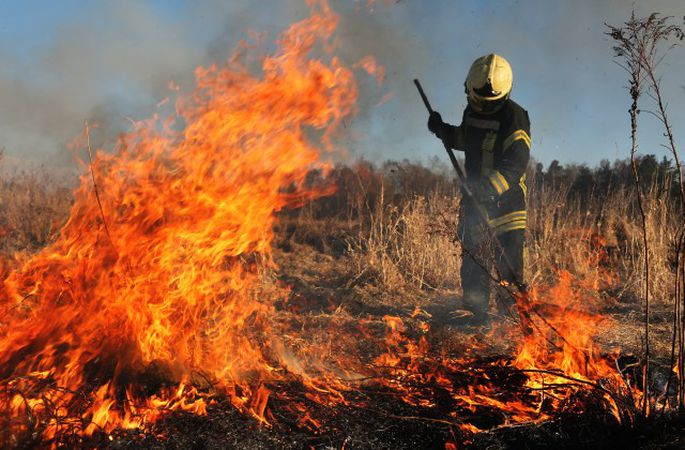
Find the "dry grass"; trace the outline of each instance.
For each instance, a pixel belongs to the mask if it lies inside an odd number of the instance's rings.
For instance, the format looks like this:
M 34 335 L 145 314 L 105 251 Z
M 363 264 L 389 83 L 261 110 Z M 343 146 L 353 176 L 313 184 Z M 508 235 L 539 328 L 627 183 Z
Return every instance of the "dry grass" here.
M 634 191 L 620 187 L 602 195 L 594 195 L 590 203 L 582 203 L 569 197 L 570 186 L 551 186 L 533 185 L 530 189 L 528 246 L 529 250 L 528 273 L 532 282 L 547 282 L 556 268 L 568 270 L 576 276 L 587 277 L 590 268 L 583 264 L 594 240 L 599 239 L 608 252 L 620 283 L 616 287 L 618 297 L 626 299 L 638 299 L 643 291 L 642 266 L 643 252 Z M 672 265 L 673 247 L 678 226 L 677 201 L 670 200 L 665 191 L 665 186 L 654 184 L 645 193 L 645 208 L 647 216 L 651 271 L 650 290 L 656 303 L 671 303 L 673 296 L 674 269 Z
M 281 244 L 295 241 L 312 245 L 321 253 L 350 258 L 349 276 L 392 290 L 454 291 L 459 289 L 460 248 L 456 236 L 460 190 L 445 175 L 444 168 L 430 169 L 406 163 L 387 163 L 378 170 L 366 162 L 340 169 L 334 174 L 338 189 L 337 194 L 283 215 L 283 223 L 277 230 Z M 642 248 L 633 189 L 618 187 L 604 193 L 592 193 L 588 203 L 573 197 L 570 183 L 537 183 L 531 173 L 529 177 L 529 222 L 527 279 L 535 284 L 548 282 L 557 269 L 565 269 L 578 276 L 587 276 L 587 254 L 594 239 L 599 238 L 606 246 L 621 282 L 615 291 L 623 299 L 638 299 L 643 287 L 641 274 Z M 46 245 L 68 217 L 72 194 L 64 184 L 53 180 L 44 169 L 6 174 L 0 182 L 0 253 L 8 255 L 18 251 L 34 252 Z M 667 182 L 663 180 L 648 187 L 645 197 L 652 276 L 650 289 L 657 304 L 670 302 L 673 294 L 673 241 L 677 231 L 677 203 L 666 194 Z
M 282 223 L 276 231 L 281 246 L 297 242 L 310 245 L 321 253 L 348 260 L 347 277 L 393 291 L 441 291 L 452 293 L 459 290 L 460 247 L 456 237 L 460 189 L 448 178 L 443 167 L 429 169 L 410 163 L 387 163 L 379 169 L 362 161 L 354 167 L 342 167 L 332 175 L 339 188 L 336 194 L 294 211 L 284 213 Z M 529 175 L 529 218 L 527 279 L 534 283 L 548 283 L 558 269 L 564 269 L 580 277 L 588 276 L 587 255 L 598 238 L 606 247 L 620 281 L 614 294 L 626 301 L 637 301 L 642 294 L 642 249 L 634 191 L 620 186 L 603 193 L 592 192 L 589 201 L 582 202 L 572 194 L 571 183 L 537 183 L 531 171 Z M 47 244 L 67 218 L 71 201 L 70 190 L 50 177 L 45 170 L 32 170 L 5 175 L 0 181 L 0 253 L 8 256 L 18 251 L 35 252 Z M 650 289 L 656 303 L 670 304 L 673 297 L 673 242 L 677 231 L 678 203 L 667 195 L 668 180 L 663 180 L 646 188 L 645 198 L 652 277 Z
M 460 190 L 443 171 L 426 169 L 407 163 L 393 163 L 377 168 L 367 164 L 339 169 L 333 176 L 339 190 L 335 194 L 293 211 L 284 211 L 276 231 L 278 261 L 290 260 L 281 271 L 286 283 L 293 279 L 308 285 L 304 295 L 319 295 L 325 291 L 330 298 L 345 298 L 344 303 L 405 310 L 437 301 L 450 305 L 460 296 L 460 248 L 456 236 Z M 528 282 L 542 284 L 553 282 L 557 269 L 565 269 L 580 279 L 596 278 L 598 266 L 585 264 L 597 245 L 605 246 L 613 274 L 612 287 L 597 294 L 620 305 L 622 341 L 629 342 L 632 350 L 639 353 L 641 344 L 642 246 L 634 192 L 628 187 L 614 187 L 605 192 L 594 192 L 584 202 L 575 196 L 570 181 L 557 183 L 537 182 L 531 172 L 529 179 Z M 51 241 L 68 216 L 71 199 L 71 191 L 41 171 L 25 171 L 4 177 L 0 183 L 0 254 L 11 259 L 16 252 L 34 253 Z M 655 344 L 665 356 L 669 350 L 674 278 L 674 240 L 680 215 L 675 198 L 665 195 L 667 183 L 662 181 L 646 188 L 645 200 L 649 232 L 651 271 L 651 290 L 654 308 Z
M 34 252 L 46 245 L 67 219 L 72 199 L 71 190 L 62 183 L 56 181 L 44 170 L 30 170 L 11 173 L 0 179 L 0 254 L 8 255 L 19 251 Z
M 354 203 L 365 205 L 357 216 L 341 213 L 339 223 L 344 223 L 348 233 L 349 253 L 354 263 L 355 275 L 372 281 L 387 289 L 414 289 L 436 291 L 453 291 L 459 287 L 460 250 L 456 235 L 459 198 L 458 189 L 454 186 L 448 189 L 442 184 L 422 193 L 409 192 L 388 194 L 385 186 L 394 184 L 387 173 L 377 172 L 377 192 L 367 192 L 367 202 L 351 199 Z M 527 279 L 534 283 L 549 283 L 559 269 L 564 269 L 581 278 L 589 278 L 594 275 L 588 271 L 597 269 L 587 265 L 588 255 L 600 246 L 605 247 L 618 281 L 613 294 L 626 301 L 633 302 L 640 298 L 641 282 L 642 247 L 634 193 L 629 189 L 618 187 L 607 193 L 593 193 L 588 203 L 572 196 L 570 184 L 547 185 L 529 181 L 529 218 Z M 669 304 L 673 297 L 673 269 L 671 259 L 677 227 L 677 203 L 665 195 L 665 185 L 655 185 L 648 189 L 645 196 L 649 231 L 649 248 L 652 264 L 651 291 L 657 304 Z M 307 221 L 313 221 L 315 215 L 310 214 Z M 325 229 L 331 230 L 330 222 Z
M 436 191 L 431 192 L 428 197 L 416 196 L 407 199 L 399 205 L 385 204 L 382 190 L 375 209 L 368 211 L 368 226 L 359 227 L 358 234 L 351 241 L 350 252 L 358 274 L 367 274 L 387 288 L 408 287 L 433 290 L 446 289 L 453 289 L 457 286 L 460 258 L 455 239 L 456 222 L 459 199 L 457 195 L 449 196 Z

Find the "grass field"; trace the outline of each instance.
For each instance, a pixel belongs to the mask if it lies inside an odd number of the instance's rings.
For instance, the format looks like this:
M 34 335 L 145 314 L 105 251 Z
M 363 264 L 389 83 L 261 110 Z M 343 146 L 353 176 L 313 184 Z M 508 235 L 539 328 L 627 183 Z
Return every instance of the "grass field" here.
M 332 355 L 343 351 L 355 336 L 340 336 L 337 342 L 330 340 L 331 323 L 341 330 L 352 329 L 360 322 L 383 329 L 388 316 L 399 317 L 414 330 L 430 324 L 425 336 L 433 352 L 449 355 L 461 355 L 483 337 L 483 331 L 441 325 L 442 316 L 460 306 L 460 245 L 455 234 L 460 197 L 459 190 L 446 168 L 435 163 L 431 168 L 407 162 L 387 162 L 378 167 L 362 160 L 350 166 L 338 166 L 322 181 L 320 174 L 312 173 L 312 183 L 336 184 L 336 192 L 298 208 L 281 212 L 277 223 L 273 258 L 277 267 L 265 267 L 263 291 L 280 284 L 290 288 L 290 296 L 277 305 L 275 321 L 296 322 L 306 333 L 307 346 Z M 554 286 L 564 270 L 585 289 L 588 308 L 602 316 L 594 338 L 601 348 L 638 360 L 644 348 L 642 301 L 642 248 L 634 194 L 627 182 L 600 183 L 601 169 L 591 171 L 592 184 L 580 183 L 583 171 L 570 166 L 560 176 L 531 166 L 529 180 L 529 215 L 527 277 L 532 286 Z M 0 185 L 0 246 L 5 274 L 52 241 L 69 215 L 71 189 L 38 170 L 8 174 Z M 671 345 L 674 273 L 672 257 L 679 209 L 671 193 L 671 177 L 663 174 L 652 177 L 645 189 L 651 267 L 653 384 L 663 389 L 668 372 Z M 513 355 L 518 345 L 517 333 L 491 336 L 488 345 L 481 348 L 482 355 Z M 297 339 L 285 340 L 291 348 L 304 347 Z M 347 441 L 351 447 L 364 447 L 368 441 Z M 503 316 L 500 323 L 514 323 L 514 318 Z
M 275 257 L 281 267 L 278 275 L 310 286 L 324 285 L 356 303 L 379 303 L 388 307 L 407 308 L 439 301 L 458 306 L 460 294 L 460 244 L 455 236 L 460 194 L 446 167 L 437 165 L 432 168 L 407 162 L 387 162 L 379 167 L 361 160 L 354 165 L 337 167 L 330 176 L 337 189 L 335 193 L 297 209 L 284 211 L 277 226 Z M 636 326 L 640 323 L 641 300 L 644 290 L 642 272 L 643 253 L 634 190 L 629 183 L 617 183 L 606 192 L 596 191 L 582 198 L 573 167 L 559 180 L 542 179 L 530 167 L 528 193 L 529 221 L 526 276 L 528 282 L 537 285 L 552 284 L 558 270 L 566 270 L 579 279 L 594 277 L 593 267 L 586 264 L 588 252 L 596 245 L 605 246 L 612 275 L 606 288 L 597 293 L 621 315 L 621 330 L 631 337 L 622 344 L 632 351 L 639 351 L 640 339 Z M 7 173 L 0 184 L 0 248 L 6 267 L 47 245 L 68 217 L 71 203 L 71 190 L 66 181 L 52 179 L 46 168 Z M 656 343 L 662 342 L 659 326 L 667 328 L 672 307 L 674 242 L 680 207 L 670 192 L 672 178 L 653 177 L 645 194 L 651 267 L 650 291 L 653 299 Z

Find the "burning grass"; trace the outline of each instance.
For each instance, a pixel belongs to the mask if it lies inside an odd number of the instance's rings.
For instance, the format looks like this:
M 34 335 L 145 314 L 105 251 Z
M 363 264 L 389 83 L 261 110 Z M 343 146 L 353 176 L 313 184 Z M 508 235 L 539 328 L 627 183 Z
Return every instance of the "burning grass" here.
M 477 440 L 481 433 L 584 415 L 596 424 L 633 426 L 640 395 L 635 373 L 623 362 L 619 348 L 598 344 L 597 337 L 615 330 L 607 314 L 620 300 L 612 294 L 623 276 L 598 227 L 585 224 L 580 208 L 566 211 L 566 221 L 533 222 L 535 288 L 526 302 L 536 333 L 522 337 L 514 318 L 507 316 L 488 335 L 446 327 L 434 305 L 453 308 L 459 262 L 451 233 L 458 198 L 450 181 L 432 186 L 428 196 L 387 196 L 383 176 L 357 168 L 358 198 L 337 182 L 338 193 L 349 195 L 340 208 L 322 216 L 325 205 L 340 199 L 333 196 L 335 173 L 320 158 L 333 147 L 337 125 L 354 113 L 357 90 L 353 71 L 329 53 L 337 18 L 324 2 L 314 4 L 311 17 L 293 25 L 279 38 L 279 51 L 262 59 L 258 76 L 247 69 L 254 63 L 236 58 L 223 65 L 197 69 L 197 90 L 177 98 L 172 109 L 134 127 L 112 152 L 98 151 L 79 182 L 67 220 L 38 252 L 7 259 L 0 296 L 0 406 L 4 446 L 54 445 L 115 446 L 245 446 L 452 447 Z M 573 238 L 576 245 L 562 264 L 548 264 L 555 231 L 558 240 Z M 373 185 L 381 185 L 372 201 Z M 309 205 L 294 212 L 281 210 Z

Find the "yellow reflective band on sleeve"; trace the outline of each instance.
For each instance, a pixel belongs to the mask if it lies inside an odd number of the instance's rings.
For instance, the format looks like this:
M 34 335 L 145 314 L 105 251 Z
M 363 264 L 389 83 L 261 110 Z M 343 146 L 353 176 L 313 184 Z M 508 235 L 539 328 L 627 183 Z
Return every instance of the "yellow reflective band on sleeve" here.
M 512 222 L 517 221 L 523 221 L 525 227 L 525 222 L 527 218 L 527 213 L 525 209 L 520 211 L 516 211 L 487 221 L 491 228 L 497 228 L 505 225 Z
M 526 177 L 525 173 L 521 178 L 519 182 L 519 185 L 523 191 L 524 197 L 527 195 L 527 187 L 525 182 L 526 178 Z
M 531 140 L 529 136 L 525 130 L 520 129 L 513 132 L 510 136 L 506 138 L 503 144 L 503 150 L 507 150 L 515 141 L 519 140 L 523 140 L 529 149 L 531 148 Z
M 503 225 L 493 230 L 496 235 L 498 235 L 510 231 L 521 229 L 526 229 L 526 220 L 524 219 L 522 220 L 517 220 Z
M 503 194 L 504 192 L 508 190 L 510 186 L 504 176 L 498 171 L 493 171 L 489 176 L 489 180 L 492 185 L 496 190 L 499 195 Z

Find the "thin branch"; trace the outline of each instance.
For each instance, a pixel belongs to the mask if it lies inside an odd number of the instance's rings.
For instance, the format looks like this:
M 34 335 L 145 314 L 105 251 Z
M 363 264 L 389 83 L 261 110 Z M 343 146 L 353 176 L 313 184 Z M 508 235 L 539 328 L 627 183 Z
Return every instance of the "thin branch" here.
M 87 119 L 85 122 L 85 127 L 84 131 L 86 136 L 87 142 L 87 149 L 89 160 L 89 167 L 95 195 L 101 217 L 104 226 L 105 232 L 112 247 L 118 255 L 116 247 L 110 233 L 107 222 L 104 212 L 100 197 L 99 192 L 98 186 L 95 178 L 93 161 L 91 144 L 90 135 L 90 130 L 89 125 Z

